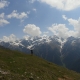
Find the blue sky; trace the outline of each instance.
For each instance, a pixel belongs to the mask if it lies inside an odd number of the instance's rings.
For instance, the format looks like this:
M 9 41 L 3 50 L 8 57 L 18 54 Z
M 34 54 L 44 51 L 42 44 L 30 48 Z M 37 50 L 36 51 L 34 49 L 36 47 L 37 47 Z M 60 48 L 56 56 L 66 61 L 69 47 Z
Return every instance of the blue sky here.
M 80 1 L 78 0 L 15 0 L 17 1 L 11 0 L 0 0 L 0 39 L 6 40 L 10 40 L 14 39 L 14 40 L 18 38 L 19 39 L 23 38 L 27 38 L 29 36 L 34 36 L 51 35 L 56 35 L 60 37 L 66 38 L 72 36 L 76 37 L 80 37 L 80 17 L 79 19 L 80 15 Z

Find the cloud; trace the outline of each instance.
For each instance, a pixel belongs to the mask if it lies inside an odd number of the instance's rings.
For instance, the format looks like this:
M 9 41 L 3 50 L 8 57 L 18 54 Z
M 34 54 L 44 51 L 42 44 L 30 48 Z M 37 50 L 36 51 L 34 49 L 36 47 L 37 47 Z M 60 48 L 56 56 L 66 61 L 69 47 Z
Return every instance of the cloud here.
M 69 20 L 68 18 L 69 25 L 72 25 L 73 26 L 75 31 L 77 31 L 77 37 L 80 37 L 80 18 L 77 20 L 70 18 Z
M 33 10 L 34 11 L 36 12 L 37 11 L 34 7 Z
M 69 11 L 77 8 L 80 7 L 80 0 L 35 0 L 37 1 L 48 4 L 49 5 L 52 7 L 54 7 L 61 10 Z
M 5 0 L 0 0 L 0 9 L 1 9 L 8 6 L 10 2 L 9 2 Z
M 27 11 L 27 14 L 30 14 L 30 11 Z
M 50 27 L 48 27 L 48 31 L 49 29 L 52 33 L 53 31 L 53 34 L 58 36 L 59 37 L 66 38 L 72 36 L 76 37 L 77 33 L 77 32 L 73 30 L 69 30 L 66 26 L 65 24 L 54 24 Z
M 5 15 L 6 14 L 2 13 L 0 15 L 0 26 L 2 26 L 8 24 L 10 23 L 5 19 Z
M 53 34 L 63 38 L 66 38 L 71 36 L 76 37 L 80 37 L 80 18 L 76 20 L 77 19 L 68 18 L 64 15 L 61 16 L 67 21 L 69 22 L 67 23 L 73 27 L 73 30 L 71 30 L 68 28 L 67 28 L 65 24 L 54 24 L 50 27 L 48 27 L 48 30 L 52 32 L 53 32 Z
M 20 19 L 21 22 L 23 22 L 25 18 L 28 18 L 28 14 L 30 14 L 30 12 L 29 11 L 25 13 L 25 12 L 18 13 L 17 10 L 13 10 L 13 12 L 11 14 L 7 15 L 4 14 L 6 13 L 1 13 L 0 16 L 0 26 L 1 26 L 11 23 L 5 19 L 17 18 L 15 19 Z
M 7 15 L 7 18 L 14 18 L 21 19 L 28 18 L 28 17 L 27 13 L 23 12 L 22 13 L 18 13 L 17 10 L 14 10 L 11 14 Z
M 40 28 L 33 24 L 28 24 L 28 26 L 27 24 L 23 30 L 23 32 L 28 34 L 32 36 L 41 36 L 39 35 L 43 32 L 40 31 Z
M 4 19 L 0 19 L 0 26 L 2 26 L 8 24 L 10 23 L 8 21 Z
M 4 18 L 4 14 L 6 13 L 1 13 L 0 16 L 0 18 Z
M 62 18 L 65 20 L 67 20 L 67 17 L 64 15 L 62 15 Z
M 7 37 L 8 36 L 3 36 L 3 37 L 2 41 L 7 42 L 13 42 L 17 40 L 17 37 L 13 34 L 11 34 L 11 35 Z
M 29 0 L 30 3 L 33 3 L 37 0 Z
M 28 35 L 22 37 L 26 40 L 28 40 L 30 36 Z

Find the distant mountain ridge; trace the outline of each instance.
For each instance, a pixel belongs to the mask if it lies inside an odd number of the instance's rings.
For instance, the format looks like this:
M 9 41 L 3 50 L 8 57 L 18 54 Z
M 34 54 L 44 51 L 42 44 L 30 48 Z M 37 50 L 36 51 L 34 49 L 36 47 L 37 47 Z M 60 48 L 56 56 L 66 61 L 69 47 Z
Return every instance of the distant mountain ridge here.
M 30 49 L 33 48 L 31 49 L 36 48 L 34 47 L 42 44 L 48 44 L 52 42 L 55 42 L 59 44 L 60 47 L 61 45 L 61 41 L 62 43 L 61 39 L 60 39 L 56 36 L 43 36 L 41 37 L 30 37 L 27 39 L 23 39 L 17 40 L 13 42 L 11 41 L 6 41 L 8 42 L 1 40 L 0 41 L 0 45 L 4 46 L 5 47 L 11 48 L 12 49 L 16 49 L 20 47 L 24 48 L 25 46 L 26 49 Z
M 30 53 L 30 49 L 33 49 L 34 50 L 34 54 L 45 59 L 49 61 L 57 64 L 63 66 L 63 65 L 68 68 L 71 69 L 72 69 L 72 65 L 74 65 L 74 63 L 80 59 L 80 38 L 78 38 L 70 37 L 65 40 L 62 38 L 60 38 L 56 36 L 44 36 L 40 37 L 30 37 L 27 39 L 15 40 L 17 41 L 12 42 L 8 42 L 0 41 L 0 45 L 1 45 L 7 48 L 14 50 L 18 50 L 26 53 Z

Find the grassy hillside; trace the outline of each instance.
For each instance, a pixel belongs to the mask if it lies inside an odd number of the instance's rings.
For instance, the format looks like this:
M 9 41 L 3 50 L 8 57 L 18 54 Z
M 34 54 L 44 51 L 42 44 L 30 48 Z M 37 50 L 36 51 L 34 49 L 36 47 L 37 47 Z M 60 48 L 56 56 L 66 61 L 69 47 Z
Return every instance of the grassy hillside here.
M 76 73 L 77 72 L 70 71 L 67 69 L 56 65 L 52 63 L 46 61 L 38 57 L 24 54 L 16 51 L 12 51 L 7 49 L 1 49 L 0 47 L 0 80 L 80 80 L 80 74 Z

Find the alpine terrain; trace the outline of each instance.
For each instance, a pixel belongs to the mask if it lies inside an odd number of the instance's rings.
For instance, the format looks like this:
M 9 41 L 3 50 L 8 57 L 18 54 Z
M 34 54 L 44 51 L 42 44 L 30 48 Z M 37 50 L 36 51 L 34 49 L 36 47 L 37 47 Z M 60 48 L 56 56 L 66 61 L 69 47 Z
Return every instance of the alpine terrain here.
M 13 50 L 17 50 L 23 52 L 27 54 L 30 54 L 30 50 L 33 49 L 35 55 L 40 57 L 46 60 L 54 63 L 68 68 L 69 69 L 76 70 L 74 71 L 80 72 L 80 68 L 78 67 L 80 63 L 79 64 L 80 56 L 80 38 L 69 37 L 66 39 L 60 38 L 56 36 L 43 36 L 41 37 L 30 37 L 27 39 L 15 40 L 17 41 L 12 42 L 10 41 L 8 42 L 0 40 L 0 45 L 10 49 Z M 74 67 L 72 66 L 75 65 Z M 76 66 L 77 64 L 77 68 Z

